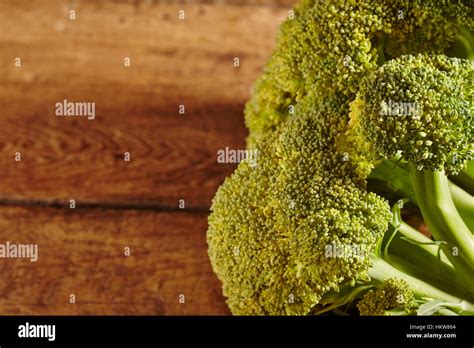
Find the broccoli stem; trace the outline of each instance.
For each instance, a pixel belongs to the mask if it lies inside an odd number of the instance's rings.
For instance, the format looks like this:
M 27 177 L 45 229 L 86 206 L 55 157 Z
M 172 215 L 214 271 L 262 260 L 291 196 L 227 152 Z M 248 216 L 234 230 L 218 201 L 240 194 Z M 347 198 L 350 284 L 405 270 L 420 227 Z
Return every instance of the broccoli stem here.
M 417 198 L 412 185 L 409 171 L 404 167 L 405 165 L 394 158 L 390 160 L 382 160 L 380 164 L 372 170 L 368 178 L 369 179 L 375 179 L 386 183 L 390 190 L 400 195 L 404 198 L 408 198 L 412 203 L 417 204 Z
M 368 178 L 378 180 L 384 183 L 390 191 L 404 198 L 408 198 L 413 204 L 418 205 L 418 199 L 414 191 L 409 170 L 406 168 L 406 164 L 398 163 L 396 159 L 390 160 L 383 160 L 371 173 Z M 458 176 L 451 178 L 454 182 L 460 182 L 459 179 L 463 178 L 464 185 L 456 185 L 449 181 L 450 190 L 455 205 L 459 213 L 469 229 L 474 233 L 474 198 L 469 191 L 471 184 L 474 193 L 474 162 L 469 162 L 468 166 L 465 171 Z
M 410 168 L 414 188 L 418 198 L 418 204 L 421 210 L 423 217 L 436 241 L 441 242 L 446 242 L 440 246 L 446 255 L 456 269 L 461 280 L 467 289 L 474 289 L 473 264 L 474 244 L 473 235 L 459 214 L 455 206 L 449 190 L 448 180 L 443 171 L 420 171 L 413 167 Z
M 397 269 L 385 261 L 375 255 L 371 255 L 370 259 L 373 266 L 370 268 L 368 273 L 371 279 L 376 281 L 382 283 L 391 278 L 397 278 L 406 281 L 410 286 L 415 296 L 419 299 L 438 299 L 450 303 L 455 303 L 459 311 L 458 314 L 474 314 L 474 304 L 437 288 L 436 287 L 417 278 L 411 276 Z
M 398 232 L 389 245 L 387 262 L 398 269 L 412 276 L 424 281 L 456 296 L 474 301 L 474 295 L 469 290 L 464 288 L 463 282 L 459 279 L 456 271 L 453 266 L 439 247 L 429 238 L 422 234 L 417 230 L 403 222 L 398 228 Z
M 459 213 L 464 221 L 471 232 L 474 232 L 474 197 L 462 189 L 458 186 L 450 182 L 449 185 L 450 190 L 453 201 Z

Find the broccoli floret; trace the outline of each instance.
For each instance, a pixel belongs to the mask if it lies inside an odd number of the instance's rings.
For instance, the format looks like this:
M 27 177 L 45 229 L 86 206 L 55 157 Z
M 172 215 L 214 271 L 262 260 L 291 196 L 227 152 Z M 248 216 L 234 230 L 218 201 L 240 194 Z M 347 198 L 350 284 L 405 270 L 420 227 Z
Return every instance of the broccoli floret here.
M 258 145 L 259 159 L 256 168 L 243 162 L 233 175 L 225 181 L 214 198 L 208 231 L 209 253 L 215 271 L 222 280 L 230 308 L 237 314 L 307 314 L 327 291 L 338 288 L 341 283 L 367 277 L 367 273 L 370 263 L 366 255 L 374 249 L 377 241 L 386 229 L 391 217 L 390 208 L 384 199 L 365 191 L 365 182 L 356 175 L 354 166 L 335 153 L 331 158 L 324 149 L 330 145 L 318 141 L 330 138 L 330 130 L 324 127 L 323 116 L 309 115 L 296 118 Z
M 467 174 L 472 154 L 472 61 L 473 6 L 467 1 L 439 2 L 435 1 L 307 1 L 295 7 L 294 16 L 283 24 L 279 34 L 277 47 L 256 84 L 254 93 L 245 110 L 246 123 L 249 129 L 248 148 L 258 151 L 257 166 L 241 163 L 233 175 L 225 180 L 214 198 L 209 219 L 208 240 L 211 263 L 221 281 L 232 312 L 236 314 L 286 314 L 299 315 L 321 313 L 358 300 L 362 314 L 410 314 L 427 312 L 425 305 L 435 303 L 439 314 L 474 314 L 472 242 L 474 205 L 467 188 L 474 187 L 473 177 Z M 400 117 L 389 120 L 380 116 L 380 104 L 390 97 L 397 103 L 402 96 L 415 104 L 416 118 Z M 412 202 L 411 214 L 424 219 L 434 238 L 426 237 L 400 219 L 401 205 L 392 203 L 407 196 Z M 459 188 L 446 175 L 459 173 Z M 384 111 L 391 106 L 383 104 Z
M 406 312 L 407 314 L 417 306 L 416 303 L 414 294 L 407 282 L 396 278 L 391 278 L 384 282 L 382 288 L 367 291 L 357 305 L 361 315 L 368 316 L 378 316 L 387 315 L 394 310 L 400 310 Z
M 473 139 L 474 132 L 472 87 L 470 91 L 468 85 L 473 83 L 474 75 L 474 65 L 472 61 L 438 55 L 421 54 L 416 56 L 402 56 L 387 62 L 364 80 L 355 100 L 351 105 L 351 119 L 350 124 L 355 129 L 349 132 L 356 138 L 360 138 L 358 148 L 366 147 L 382 158 L 391 158 L 397 156 L 413 165 L 419 170 L 442 170 L 455 175 L 464 169 L 467 161 L 472 159 L 474 151 L 469 146 Z

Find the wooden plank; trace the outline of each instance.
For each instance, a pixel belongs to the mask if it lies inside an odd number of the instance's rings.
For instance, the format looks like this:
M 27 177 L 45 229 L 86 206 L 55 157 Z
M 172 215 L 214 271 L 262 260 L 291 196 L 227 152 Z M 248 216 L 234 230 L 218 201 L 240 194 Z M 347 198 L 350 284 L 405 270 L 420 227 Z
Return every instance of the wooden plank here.
M 243 147 L 246 134 L 242 113 L 244 103 L 249 97 L 251 85 L 259 73 L 273 46 L 276 29 L 287 13 L 284 2 L 271 7 L 268 2 L 229 2 L 237 6 L 196 2 L 176 4 L 150 1 L 85 1 L 70 3 L 54 0 L 32 5 L 26 1 L 2 0 L 0 8 L 0 201 L 41 201 L 61 204 L 72 198 L 84 204 L 104 204 L 125 202 L 139 205 L 176 207 L 179 199 L 185 199 L 188 207 L 208 207 L 217 187 L 233 171 L 234 165 L 216 163 L 216 151 L 227 147 L 238 149 Z M 96 119 L 55 117 L 55 104 L 65 99 L 74 102 L 94 102 L 96 106 Z M 69 20 L 70 4 L 75 4 L 76 20 Z M 131 152 L 131 162 L 123 162 L 123 152 Z M 184 5 L 186 20 L 179 20 L 178 14 Z M 15 57 L 21 57 L 22 67 L 14 67 Z M 125 56 L 131 58 L 131 67 L 124 67 Z M 14 162 L 16 152 L 21 152 L 22 162 Z M 185 106 L 185 115 L 178 114 L 180 104 Z M 234 57 L 240 58 L 240 67 L 234 67 Z
M 44 208 L 1 207 L 0 212 L 0 243 L 38 244 L 39 256 L 37 263 L 24 259 L 0 258 L 0 306 L 2 315 L 63 315 L 169 315 L 174 314 L 209 315 L 229 314 L 221 292 L 220 284 L 211 270 L 206 251 L 205 232 L 207 224 L 205 214 L 173 213 L 158 213 L 150 211 L 108 210 L 97 209 L 87 210 L 72 210 Z M 131 247 L 131 256 L 124 257 L 124 247 Z M 71 293 L 76 296 L 76 304 L 69 303 Z M 180 294 L 184 294 L 185 303 L 180 303 Z

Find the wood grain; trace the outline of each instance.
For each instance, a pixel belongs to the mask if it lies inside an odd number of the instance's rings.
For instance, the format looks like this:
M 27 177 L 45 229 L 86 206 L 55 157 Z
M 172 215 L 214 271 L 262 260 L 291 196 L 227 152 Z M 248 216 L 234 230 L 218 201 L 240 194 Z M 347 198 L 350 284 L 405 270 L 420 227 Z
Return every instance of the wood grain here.
M 2 1 L 0 12 L 0 201 L 39 201 L 61 204 L 72 198 L 85 204 L 128 202 L 138 205 L 176 207 L 179 199 L 185 199 L 189 207 L 208 207 L 216 188 L 234 170 L 234 165 L 216 163 L 216 151 L 227 147 L 238 149 L 243 147 L 246 134 L 242 112 L 253 82 L 258 75 L 272 48 L 277 27 L 288 11 L 280 2 L 268 7 L 269 2 L 230 2 L 231 5 L 193 2 L 184 5 L 149 1 L 92 1 L 70 2 L 52 0 L 33 7 L 28 2 Z M 55 103 L 65 100 L 96 102 L 96 120 L 55 117 Z M 132 162 L 123 162 L 123 152 L 131 152 Z M 76 12 L 76 20 L 69 20 L 68 12 L 72 7 Z M 181 8 L 185 9 L 186 20 L 177 19 Z M 15 56 L 22 59 L 21 69 L 14 66 Z M 14 162 L 15 152 L 21 152 L 22 162 Z M 131 67 L 124 67 L 124 57 L 131 58 Z M 185 106 L 185 115 L 178 114 L 180 104 Z M 240 67 L 234 67 L 234 57 L 240 58 Z
M 39 258 L 37 262 L 24 259 L 0 259 L 0 311 L 2 315 L 33 314 L 131 315 L 196 314 L 207 315 L 227 314 L 228 310 L 221 294 L 220 284 L 211 271 L 206 251 L 205 233 L 207 222 L 205 214 L 173 213 L 160 213 L 147 211 L 113 210 L 72 210 L 44 208 L 2 207 L 0 211 L 0 242 L 38 244 Z M 131 256 L 124 256 L 124 247 L 131 247 Z M 76 304 L 69 303 L 70 294 L 76 295 Z M 181 293 L 186 303 L 179 303 Z
M 221 285 L 213 273 L 207 256 L 206 233 L 208 207 L 217 187 L 234 170 L 235 164 L 217 164 L 216 151 L 226 147 L 243 148 L 246 135 L 242 112 L 253 82 L 259 74 L 272 49 L 277 28 L 295 0 L 206 0 L 184 1 L 139 0 L 73 1 L 50 0 L 34 3 L 12 0 L 1 0 L 0 5 L 0 242 L 39 244 L 39 261 L 0 259 L 0 314 L 56 315 L 61 314 L 124 315 L 229 314 L 221 293 Z M 63 100 L 96 103 L 96 119 L 55 117 L 55 103 Z M 76 199 L 76 210 L 66 209 L 69 199 Z M 185 200 L 186 210 L 177 209 L 180 198 Z M 123 161 L 124 152 L 131 152 L 131 162 Z M 68 19 L 70 9 L 76 10 L 76 20 Z M 131 246 L 131 256 L 125 258 L 123 249 Z M 179 10 L 185 10 L 185 21 L 178 18 Z M 131 67 L 124 67 L 125 57 L 131 58 Z M 69 303 L 70 294 L 76 294 L 76 304 Z M 14 66 L 16 56 L 21 58 L 21 67 Z M 21 162 L 14 161 L 16 152 L 21 152 Z M 185 105 L 185 115 L 179 114 L 179 105 Z M 184 294 L 186 303 L 179 303 L 179 294 Z M 236 56 L 240 61 L 239 68 L 233 65 Z

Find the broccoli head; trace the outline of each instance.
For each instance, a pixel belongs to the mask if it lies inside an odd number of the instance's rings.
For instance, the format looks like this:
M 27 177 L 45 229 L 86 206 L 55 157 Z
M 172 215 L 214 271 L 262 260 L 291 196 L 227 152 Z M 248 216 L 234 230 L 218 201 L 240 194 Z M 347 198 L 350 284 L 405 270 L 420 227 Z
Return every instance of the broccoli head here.
M 474 78 L 474 65 L 472 61 L 439 55 L 420 54 L 416 56 L 409 55 L 388 61 L 363 81 L 356 98 L 351 105 L 350 134 L 359 141 L 357 148 L 368 147 L 370 152 L 374 152 L 381 158 L 391 158 L 399 155 L 401 159 L 413 165 L 419 170 L 444 170 L 448 173 L 456 174 L 463 170 L 467 161 L 472 159 L 473 150 L 471 148 L 474 132 L 472 85 Z
M 365 183 L 354 171 L 355 167 L 335 152 L 332 158 L 323 149 L 331 145 L 322 143 L 317 139 L 330 139 L 324 119 L 335 116 L 309 114 L 293 119 L 288 125 L 275 132 L 258 146 L 259 158 L 257 166 L 253 167 L 246 163 L 241 163 L 236 171 L 219 189 L 214 199 L 209 223 L 208 238 L 210 257 L 215 271 L 221 279 L 231 310 L 237 314 L 307 314 L 319 301 L 322 295 L 344 283 L 368 278 L 367 271 L 370 265 L 367 255 L 372 252 L 378 239 L 384 234 L 391 217 L 390 208 L 385 200 L 365 190 Z M 296 110 L 302 113 L 307 110 Z

